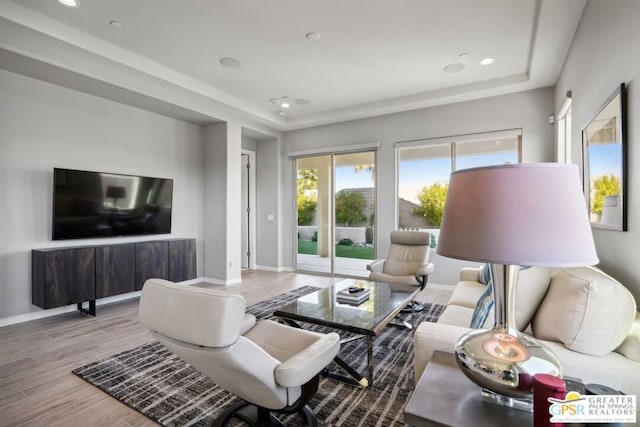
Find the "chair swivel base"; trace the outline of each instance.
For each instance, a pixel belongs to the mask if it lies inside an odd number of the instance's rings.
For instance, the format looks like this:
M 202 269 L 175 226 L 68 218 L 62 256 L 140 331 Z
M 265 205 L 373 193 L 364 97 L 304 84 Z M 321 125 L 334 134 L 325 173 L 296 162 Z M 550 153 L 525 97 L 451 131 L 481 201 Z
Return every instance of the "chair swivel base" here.
M 415 326 L 412 324 L 413 320 L 413 313 L 417 313 L 423 311 L 425 307 L 423 303 L 417 301 L 413 301 L 408 303 L 405 307 L 401 309 L 400 313 L 404 315 L 404 314 L 411 313 L 412 317 L 411 316 L 412 321 L 411 323 L 405 318 L 399 314 L 394 320 L 389 323 L 391 325 L 403 327 L 410 330 Z
M 403 313 L 420 312 L 424 310 L 424 304 L 420 302 L 416 301 L 412 301 L 412 302 L 408 304 L 400 311 Z
M 260 407 L 244 401 L 240 401 L 226 410 L 213 421 L 212 427 L 221 427 L 226 426 L 229 421 L 233 418 L 237 418 L 249 425 L 253 427 L 284 427 L 284 424 L 268 409 Z M 298 412 L 305 420 L 308 427 L 317 427 L 318 425 L 316 416 L 308 405 L 304 405 Z

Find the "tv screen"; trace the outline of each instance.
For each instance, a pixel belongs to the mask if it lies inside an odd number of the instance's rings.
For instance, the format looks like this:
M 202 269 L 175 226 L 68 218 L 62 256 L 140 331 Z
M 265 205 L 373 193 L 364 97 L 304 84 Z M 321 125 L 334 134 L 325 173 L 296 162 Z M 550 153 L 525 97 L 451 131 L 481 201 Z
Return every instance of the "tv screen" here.
M 168 179 L 77 170 L 54 168 L 53 221 L 53 240 L 160 234 L 167 234 L 171 232 L 171 220 L 173 179 Z

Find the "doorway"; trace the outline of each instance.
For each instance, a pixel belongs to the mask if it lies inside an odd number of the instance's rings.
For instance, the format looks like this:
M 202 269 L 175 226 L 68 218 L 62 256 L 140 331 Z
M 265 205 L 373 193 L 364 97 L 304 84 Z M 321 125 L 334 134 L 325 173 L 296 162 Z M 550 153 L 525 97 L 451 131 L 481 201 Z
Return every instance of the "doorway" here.
M 334 154 L 326 154 L 299 158 L 296 160 L 297 220 L 296 270 L 326 274 L 359 277 L 368 277 L 366 265 L 375 258 L 375 243 L 373 239 L 374 234 L 376 201 L 375 192 L 375 151 Z
M 241 268 L 246 269 L 251 269 L 255 268 L 255 216 L 254 212 L 255 200 L 255 152 L 247 150 L 242 150 L 241 159 L 241 257 Z

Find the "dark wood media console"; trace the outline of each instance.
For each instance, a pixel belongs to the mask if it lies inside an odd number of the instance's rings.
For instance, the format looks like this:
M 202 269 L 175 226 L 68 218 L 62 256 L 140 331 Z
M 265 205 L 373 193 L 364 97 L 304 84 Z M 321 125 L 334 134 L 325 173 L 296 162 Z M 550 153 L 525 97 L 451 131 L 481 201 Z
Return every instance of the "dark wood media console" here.
M 145 281 L 152 277 L 161 278 L 177 282 L 196 278 L 196 250 L 195 239 L 167 239 L 149 241 L 78 247 L 63 247 L 32 250 L 32 303 L 37 306 L 46 309 L 73 304 L 78 304 L 78 310 L 95 316 L 95 299 L 141 290 Z M 82 305 L 88 301 L 88 309 Z

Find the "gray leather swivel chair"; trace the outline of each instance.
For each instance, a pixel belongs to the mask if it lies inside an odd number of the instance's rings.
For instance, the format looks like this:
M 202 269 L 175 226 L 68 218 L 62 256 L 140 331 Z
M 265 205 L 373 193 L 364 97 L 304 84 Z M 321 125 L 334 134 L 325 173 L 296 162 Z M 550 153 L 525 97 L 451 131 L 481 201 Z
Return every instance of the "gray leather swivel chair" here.
M 240 295 L 223 294 L 215 290 L 179 285 L 160 279 L 148 279 L 144 285 L 140 301 L 139 314 L 140 320 L 164 346 L 210 378 L 217 384 L 245 401 L 234 406 L 218 417 L 213 425 L 222 426 L 235 416 L 252 425 L 282 425 L 270 412 L 291 413 L 300 412 L 311 426 L 317 426 L 316 416 L 307 405 L 317 390 L 320 372 L 331 362 L 338 352 L 341 338 L 335 333 L 321 334 L 290 327 L 270 320 L 256 321 L 255 316 L 245 313 L 246 300 Z
M 393 231 L 390 235 L 390 246 L 386 258 L 376 260 L 366 266 L 370 272 L 369 280 L 373 281 L 418 286 L 422 289 L 426 286 L 428 275 L 434 271 L 433 263 L 428 263 L 430 248 L 430 233 L 418 231 Z M 425 308 L 421 303 L 413 302 L 413 311 L 420 311 Z

